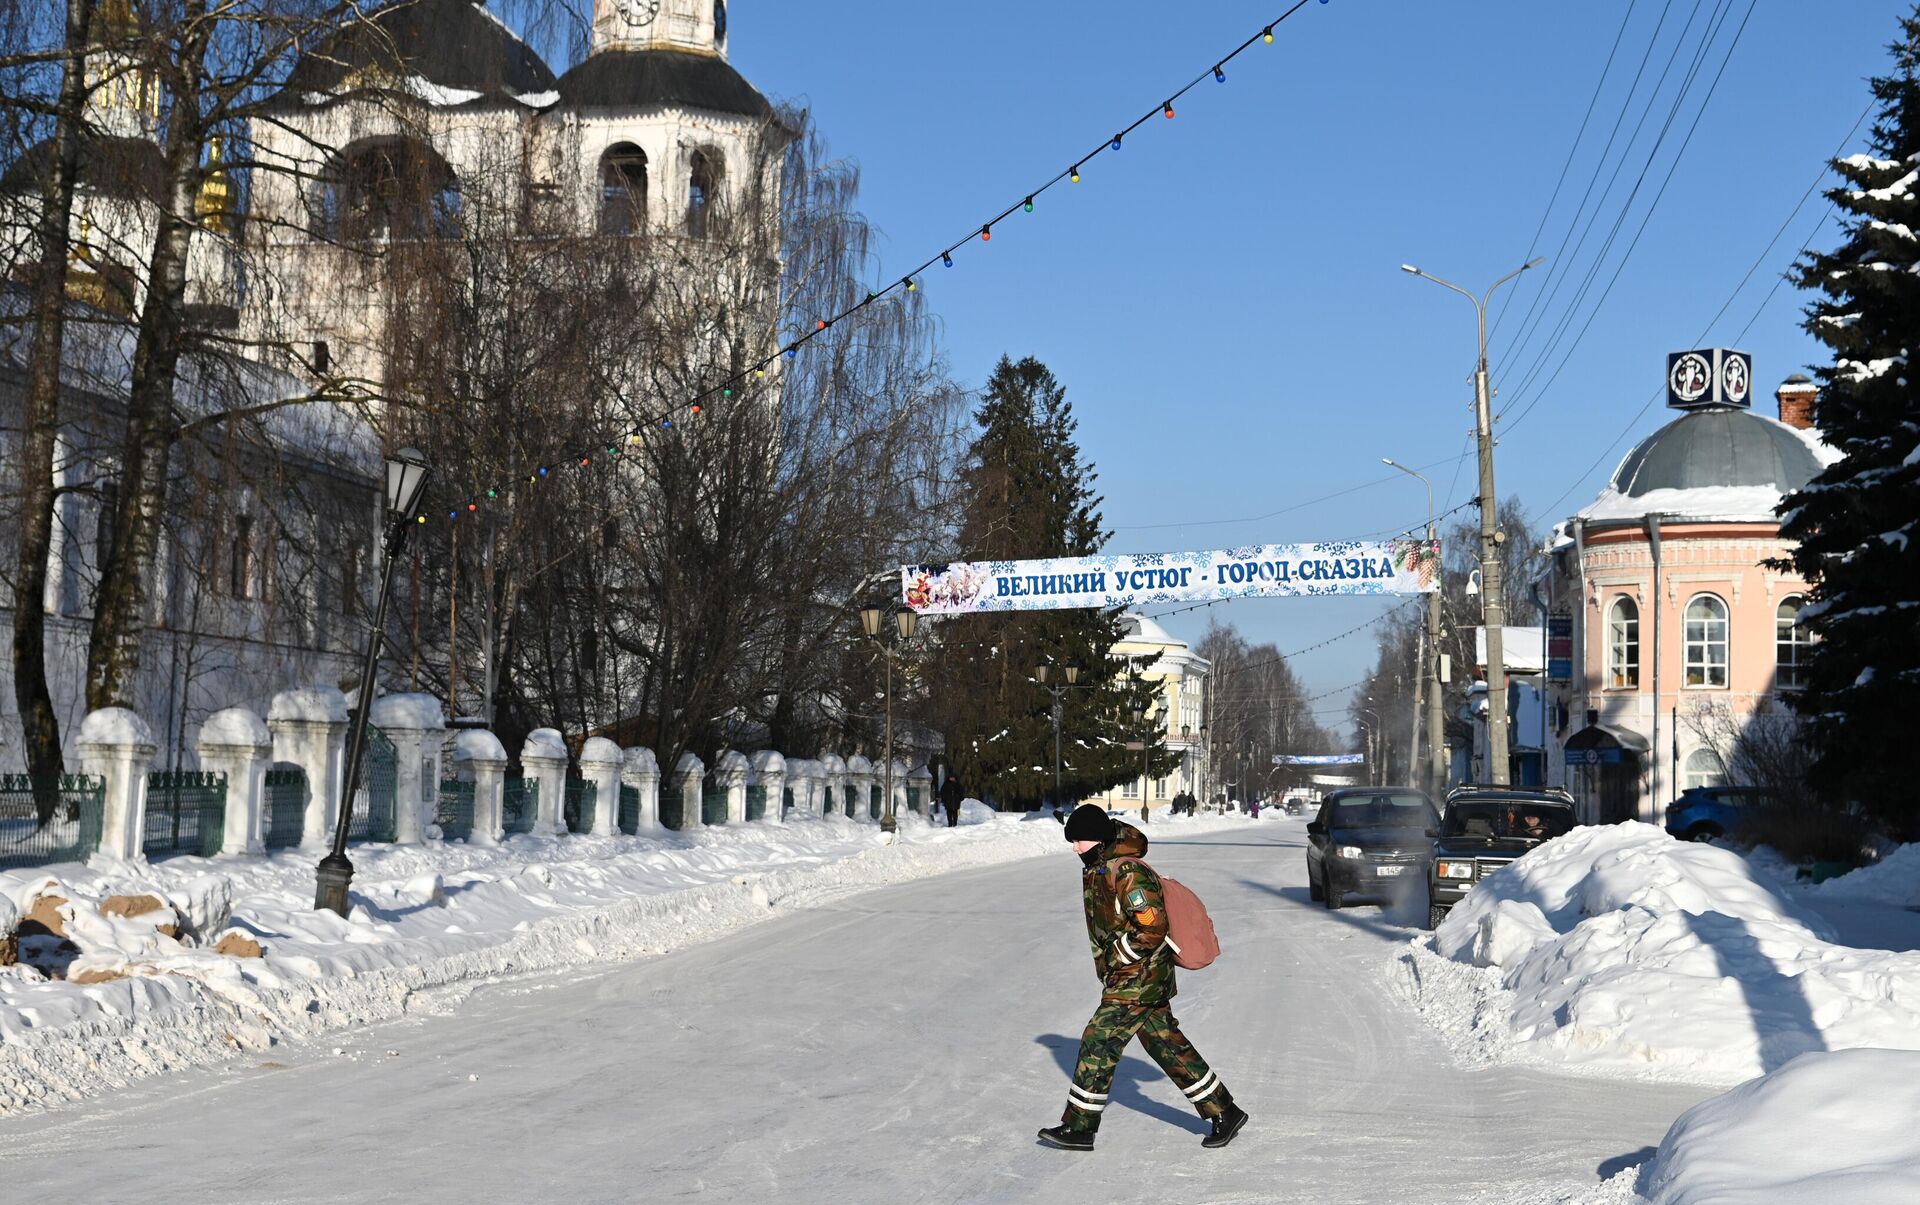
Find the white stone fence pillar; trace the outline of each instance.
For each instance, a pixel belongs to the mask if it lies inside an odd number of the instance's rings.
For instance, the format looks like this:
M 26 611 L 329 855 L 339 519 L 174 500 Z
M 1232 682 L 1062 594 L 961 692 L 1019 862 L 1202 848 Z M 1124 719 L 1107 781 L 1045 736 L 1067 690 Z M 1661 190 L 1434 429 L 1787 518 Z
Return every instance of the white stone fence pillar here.
M 652 750 L 644 747 L 625 749 L 621 778 L 623 785 L 633 785 L 639 793 L 636 835 L 655 836 L 660 831 L 658 806 L 660 775 L 657 760 Z
M 794 795 L 794 814 L 796 818 L 817 817 L 818 767 L 816 762 L 811 759 L 791 759 L 786 762 L 787 778 Z
M 585 780 L 594 784 L 595 791 L 590 834 L 596 836 L 617 835 L 620 787 L 623 759 L 622 751 L 613 741 L 598 737 L 590 737 L 583 743 L 580 759 L 581 774 Z
M 747 758 L 737 751 L 729 750 L 720 757 L 716 767 L 716 782 L 726 790 L 726 823 L 731 826 L 743 825 L 746 821 L 747 791 L 751 771 Z
M 509 759 L 503 745 L 492 732 L 467 728 L 456 735 L 453 756 L 455 774 L 458 779 L 472 783 L 474 788 L 473 826 L 468 838 L 470 844 L 488 846 L 496 844 L 504 838 L 504 778 Z
M 847 787 L 846 764 L 839 756 L 829 752 L 823 752 L 818 759 L 820 784 L 822 795 L 821 815 L 847 815 Z
M 564 739 L 559 731 L 551 728 L 538 728 L 529 733 L 523 746 L 521 757 L 524 775 L 537 782 L 537 814 L 531 833 L 537 836 L 555 836 L 564 829 L 564 807 L 565 773 L 568 757 Z
M 124 708 L 105 708 L 87 714 L 75 739 L 83 773 L 104 778 L 103 822 L 100 851 L 113 857 L 132 860 L 142 857 L 148 774 L 156 747 L 149 726 L 136 714 Z
M 422 693 L 403 693 L 383 696 L 374 701 L 368 719 L 385 734 L 396 748 L 395 815 L 395 844 L 418 844 L 424 839 L 426 827 L 433 822 L 437 804 L 441 751 L 444 744 L 446 720 L 438 698 Z
M 850 815 L 856 822 L 865 822 L 870 819 L 874 783 L 876 779 L 875 766 L 863 755 L 857 753 L 846 760 L 846 778 L 852 803 Z
M 782 755 L 774 750 L 762 750 L 754 754 L 751 760 L 756 783 L 762 788 L 765 796 L 765 808 L 762 819 L 765 824 L 784 824 L 784 801 L 787 772 L 787 765 Z
M 909 771 L 907 778 L 917 797 L 917 807 L 913 808 L 923 816 L 930 815 L 932 803 L 932 773 L 924 763 Z
M 704 827 L 703 808 L 703 786 L 705 771 L 704 763 L 690 751 L 683 753 L 675 768 L 676 782 L 681 792 L 681 832 L 697 831 Z
M 222 854 L 231 855 L 264 853 L 265 774 L 270 760 L 271 736 L 265 722 L 246 708 L 229 708 L 211 714 L 202 725 L 197 740 L 197 752 L 202 770 L 226 775 L 226 784 Z
M 273 697 L 267 720 L 274 761 L 299 766 L 306 777 L 308 794 L 300 845 L 303 850 L 318 851 L 327 847 L 331 841 L 344 777 L 344 752 L 350 717 L 345 695 L 333 687 L 318 686 L 282 691 Z
M 908 812 L 908 768 L 904 761 L 896 760 L 892 767 L 892 794 L 891 807 L 896 819 Z M 883 807 L 888 806 L 883 799 Z

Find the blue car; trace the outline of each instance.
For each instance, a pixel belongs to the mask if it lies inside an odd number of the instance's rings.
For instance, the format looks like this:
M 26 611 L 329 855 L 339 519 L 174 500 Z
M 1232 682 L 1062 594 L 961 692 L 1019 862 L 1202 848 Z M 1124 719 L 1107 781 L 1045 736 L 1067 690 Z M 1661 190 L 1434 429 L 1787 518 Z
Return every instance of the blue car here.
M 1666 809 L 1666 830 L 1675 837 L 1690 841 L 1706 841 L 1735 833 L 1752 810 L 1769 805 L 1771 799 L 1761 788 L 1743 786 L 1711 786 L 1685 789 Z

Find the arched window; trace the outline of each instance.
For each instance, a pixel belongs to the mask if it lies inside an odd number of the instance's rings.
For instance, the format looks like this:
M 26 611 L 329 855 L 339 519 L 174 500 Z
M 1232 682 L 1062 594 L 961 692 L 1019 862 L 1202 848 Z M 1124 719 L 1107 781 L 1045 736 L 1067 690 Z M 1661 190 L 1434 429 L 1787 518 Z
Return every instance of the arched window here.
M 626 236 L 641 233 L 646 227 L 647 201 L 647 159 L 643 150 L 630 143 L 622 143 L 607 149 L 601 160 L 601 203 L 598 226 L 601 235 Z
M 713 229 L 721 182 L 720 156 L 711 151 L 697 150 L 689 158 L 689 185 L 687 211 L 687 234 L 694 239 L 705 239 Z
M 1728 610 L 1724 601 L 1714 595 L 1702 594 L 1688 602 L 1684 615 L 1684 663 L 1685 685 L 1691 687 L 1725 688 L 1728 684 L 1729 640 Z
M 1727 776 L 1724 764 L 1718 754 L 1712 748 L 1702 747 L 1689 754 L 1683 765 L 1682 789 L 1726 785 Z
M 1808 663 L 1813 636 L 1798 620 L 1805 600 L 1796 595 L 1781 601 L 1776 612 L 1776 690 L 1797 691 L 1805 688 Z
M 1633 689 L 1638 687 L 1639 660 L 1638 607 L 1630 597 L 1622 596 L 1615 600 L 1608 613 L 1607 644 L 1607 687 L 1611 689 Z
M 713 15 L 713 23 L 715 40 L 717 45 L 724 48 L 727 36 L 727 19 L 726 0 L 714 0 Z
M 462 205 L 459 181 L 443 158 L 428 145 L 411 139 L 388 139 L 352 146 L 334 161 L 321 185 L 318 217 L 327 237 L 348 241 L 453 237 L 458 231 Z

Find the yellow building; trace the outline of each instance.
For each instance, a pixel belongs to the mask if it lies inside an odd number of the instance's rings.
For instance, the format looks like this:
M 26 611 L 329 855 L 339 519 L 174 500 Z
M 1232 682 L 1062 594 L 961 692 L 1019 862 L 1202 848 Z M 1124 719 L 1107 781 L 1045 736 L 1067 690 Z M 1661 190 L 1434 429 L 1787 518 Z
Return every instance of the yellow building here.
M 1170 777 L 1152 780 L 1137 779 L 1085 800 L 1119 811 L 1147 808 L 1161 811 L 1182 791 L 1204 800 L 1208 794 L 1201 734 L 1205 681 L 1211 664 L 1147 616 L 1129 613 L 1121 618 L 1128 634 L 1111 649 L 1114 658 L 1158 658 L 1142 675 L 1157 686 L 1156 708 L 1165 707 L 1164 739 L 1168 748 L 1180 754 L 1183 761 Z

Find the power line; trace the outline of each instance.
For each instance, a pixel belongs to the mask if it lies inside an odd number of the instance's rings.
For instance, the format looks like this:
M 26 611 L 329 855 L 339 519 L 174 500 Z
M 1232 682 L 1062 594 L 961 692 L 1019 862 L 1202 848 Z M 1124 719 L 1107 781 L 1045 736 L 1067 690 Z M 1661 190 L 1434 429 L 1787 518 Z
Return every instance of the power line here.
M 1162 530 L 1173 528 L 1214 526 L 1262 521 L 1401 479 L 1401 474 L 1393 473 L 1330 493 L 1288 505 L 1261 515 L 1232 519 L 1221 519 L 1115 526 L 1114 531 Z M 1421 470 L 1428 470 L 1462 462 L 1470 453 L 1464 451 L 1460 456 L 1420 466 Z
M 1752 279 L 1779 240 L 1815 193 L 1829 170 L 1824 163 L 1792 209 L 1730 294 L 1694 340 L 1694 344 L 1704 344 L 1713 329 Z M 1535 514 L 1549 515 L 1604 462 L 1665 392 L 1664 384 L 1652 392 L 1647 400 L 1628 420 L 1619 432 L 1581 474 L 1574 478 L 1563 493 Z M 1869 102 L 1829 157 L 1835 160 L 1852 141 L 1877 104 L 1877 100 Z M 1737 344 L 1757 320 L 1785 281 L 1782 275 L 1775 282 L 1747 322 L 1729 342 Z M 1795 254 L 1797 261 L 1832 216 L 1833 207 L 1830 203 Z

